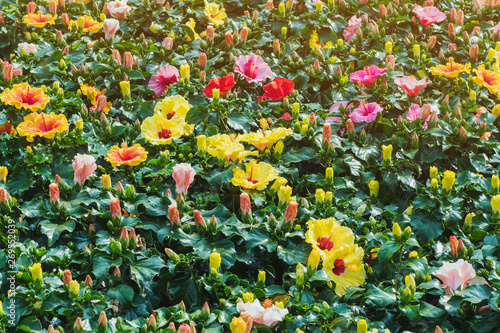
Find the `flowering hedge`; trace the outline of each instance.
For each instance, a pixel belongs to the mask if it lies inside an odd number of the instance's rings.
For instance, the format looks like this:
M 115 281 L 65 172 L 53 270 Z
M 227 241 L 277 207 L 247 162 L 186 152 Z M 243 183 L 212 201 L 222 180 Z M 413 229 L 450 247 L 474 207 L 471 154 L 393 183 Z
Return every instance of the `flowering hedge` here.
M 500 41 L 499 5 L 493 0 L 433 2 L 398 0 L 258 1 L 142 0 L 78 0 L 22 1 L 0 0 L 0 47 L 3 60 L 0 81 L 0 282 L 0 332 L 233 332 L 497 332 L 500 325 L 499 254 L 500 197 L 499 190 Z

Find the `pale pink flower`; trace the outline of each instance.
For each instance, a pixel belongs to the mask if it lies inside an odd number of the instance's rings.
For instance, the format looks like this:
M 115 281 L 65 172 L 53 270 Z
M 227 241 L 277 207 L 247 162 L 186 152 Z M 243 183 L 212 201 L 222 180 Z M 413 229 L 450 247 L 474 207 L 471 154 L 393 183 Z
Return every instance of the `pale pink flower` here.
M 417 16 L 421 22 L 424 27 L 433 23 L 437 23 L 441 22 L 446 19 L 446 15 L 437 8 L 433 6 L 422 7 L 418 5 L 415 5 L 413 11 Z
M 245 313 L 250 314 L 253 318 L 253 323 L 264 325 L 270 327 L 274 326 L 284 318 L 289 312 L 287 309 L 281 309 L 273 305 L 269 307 L 265 308 L 261 305 L 258 299 L 255 299 L 253 303 L 245 303 L 241 302 L 237 303 L 237 311 L 241 313 Z
M 357 81 L 361 83 L 366 86 L 373 86 L 376 82 L 378 77 L 381 76 L 386 75 L 386 68 L 380 68 L 374 65 L 370 66 L 366 66 L 363 70 L 357 71 L 352 74 L 351 73 L 350 79 L 353 83 Z
M 176 188 L 177 194 L 181 193 L 185 196 L 187 192 L 189 185 L 193 182 L 196 172 L 191 166 L 191 164 L 185 163 L 181 163 L 174 166 L 172 176 L 176 183 Z
M 428 80 L 424 76 L 424 78 L 420 80 L 416 80 L 414 76 L 413 75 L 411 76 L 406 76 L 399 78 L 399 77 L 394 79 L 395 84 L 404 90 L 408 95 L 409 96 L 415 96 L 424 88 L 429 84 L 432 82 Z
M 348 23 L 348 27 L 343 30 L 343 36 L 347 43 L 349 43 L 352 39 L 355 33 L 356 29 L 360 28 L 362 23 L 362 17 L 358 18 L 354 16 L 349 19 Z
M 131 9 L 131 7 L 127 5 L 127 0 L 120 1 L 116 0 L 118 1 L 114 1 L 107 3 L 107 9 L 112 17 L 121 20 L 125 19 L 128 14 L 130 13 Z
M 444 262 L 442 267 L 439 268 L 433 275 L 439 278 L 445 285 L 448 291 L 456 291 L 459 287 L 461 291 L 462 290 L 469 285 L 471 280 L 476 277 L 476 273 L 472 265 L 462 259 L 460 259 L 454 263 Z
M 18 51 L 21 52 L 21 50 L 25 50 L 27 54 L 33 53 L 37 53 L 38 51 L 38 47 L 36 44 L 26 43 L 21 43 L 19 44 L 18 45 Z
M 244 76 L 248 83 L 257 82 L 262 82 L 269 78 L 273 75 L 271 68 L 264 61 L 259 55 L 251 54 L 253 55 L 243 55 L 238 57 L 235 62 L 235 72 L 236 72 Z
M 340 106 L 342 106 L 348 110 L 350 115 L 350 110 L 351 110 L 353 106 L 352 102 L 350 105 L 348 101 L 340 101 L 334 103 L 329 110 L 329 113 L 340 113 Z M 327 117 L 326 116 L 325 121 L 330 122 L 335 122 L 340 123 L 341 121 L 341 117 Z
M 112 39 L 117 31 L 119 30 L 120 26 L 119 21 L 115 19 L 105 19 L 103 22 L 102 27 L 104 28 L 105 32 L 105 39 L 108 40 Z
M 165 37 L 165 38 L 162 43 L 162 46 L 168 50 L 172 49 L 173 45 L 173 38 L 169 37 Z
M 94 157 L 90 155 L 77 154 L 72 164 L 74 171 L 74 183 L 77 184 L 82 185 L 89 176 L 92 175 L 97 168 L 96 161 Z
M 156 95 L 159 96 L 165 92 L 166 88 L 169 84 L 178 82 L 180 78 L 179 70 L 175 67 L 170 65 L 165 66 L 160 68 L 156 74 L 151 77 L 148 85 L 151 89 L 155 91 Z
M 353 111 L 350 115 L 350 119 L 355 123 L 365 121 L 363 122 L 369 123 L 376 119 L 378 113 L 384 110 L 379 104 L 374 102 L 372 103 L 367 103 L 364 101 L 362 101 L 359 107 Z
M 410 107 L 406 116 L 407 119 L 411 122 L 419 118 L 424 119 L 420 117 L 420 106 L 417 104 L 412 104 Z M 427 116 L 423 125 L 423 130 L 427 129 L 428 125 L 427 126 L 427 121 L 429 118 L 429 116 Z

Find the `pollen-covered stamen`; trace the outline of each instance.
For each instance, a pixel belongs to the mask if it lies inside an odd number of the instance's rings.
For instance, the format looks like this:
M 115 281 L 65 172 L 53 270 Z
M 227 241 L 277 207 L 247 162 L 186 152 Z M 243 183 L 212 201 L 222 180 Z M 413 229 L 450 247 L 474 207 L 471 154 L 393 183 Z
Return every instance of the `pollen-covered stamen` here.
M 318 247 L 322 250 L 324 250 L 331 251 L 334 246 L 334 243 L 330 240 L 331 236 L 329 237 L 318 237 L 317 239 Z
M 161 131 L 158 132 L 158 135 L 159 139 L 167 139 L 171 137 L 172 130 L 162 128 Z

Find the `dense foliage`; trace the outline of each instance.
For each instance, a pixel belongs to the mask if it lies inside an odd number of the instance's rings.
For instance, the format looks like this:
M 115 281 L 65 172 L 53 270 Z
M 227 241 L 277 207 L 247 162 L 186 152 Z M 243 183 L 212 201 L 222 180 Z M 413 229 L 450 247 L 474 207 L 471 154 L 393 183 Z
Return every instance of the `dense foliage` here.
M 497 0 L 414 2 L 406 0 L 266 1 L 137 0 L 105 2 L 101 0 L 0 0 L 0 54 L 3 59 L 0 91 L 0 331 L 15 332 L 356 332 L 497 332 L 500 325 L 499 306 L 500 199 L 499 180 L 500 51 Z

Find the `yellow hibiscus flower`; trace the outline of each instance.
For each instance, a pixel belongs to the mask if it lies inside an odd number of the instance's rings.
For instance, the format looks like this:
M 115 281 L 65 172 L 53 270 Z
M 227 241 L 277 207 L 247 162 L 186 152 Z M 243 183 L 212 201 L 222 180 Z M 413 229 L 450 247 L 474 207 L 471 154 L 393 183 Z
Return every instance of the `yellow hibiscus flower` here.
M 312 245 L 320 254 L 324 258 L 333 250 L 345 244 L 354 244 L 354 236 L 351 229 L 340 225 L 332 216 L 331 218 L 316 220 L 311 220 L 307 222 L 308 228 L 306 235 L 306 242 Z
M 71 31 L 73 24 L 79 28 L 82 28 L 84 33 L 86 33 L 90 32 L 95 33 L 99 32 L 102 27 L 102 23 L 96 20 L 94 20 L 92 16 L 88 16 L 86 15 L 79 17 L 77 21 L 72 20 L 71 22 L 70 20 L 68 27 Z
M 69 125 L 65 116 L 62 114 L 57 115 L 53 113 L 49 115 L 42 113 L 33 113 L 29 115 L 24 117 L 24 121 L 18 125 L 17 130 L 20 136 L 26 136 L 28 142 L 33 142 L 33 137 L 37 136 L 44 137 L 48 139 L 53 139 L 56 133 L 61 133 L 65 132 L 69 129 Z
M 34 112 L 45 109 L 50 100 L 48 96 L 44 94 L 43 89 L 39 88 L 31 87 L 28 83 L 24 83 L 16 84 L 11 88 L 6 88 L 5 91 L 0 94 L 0 100 L 5 104 L 14 106 L 18 109 L 24 108 L 25 109 Z
M 206 1 L 205 2 L 205 13 L 207 17 L 208 22 L 212 23 L 216 26 L 223 24 L 225 19 L 227 18 L 227 14 L 225 12 L 225 8 L 221 9 L 219 5 L 216 3 L 210 3 Z
M 335 293 L 340 296 L 345 296 L 347 287 L 356 286 L 360 286 L 364 284 L 366 278 L 366 274 L 362 260 L 364 253 L 363 249 L 354 244 L 350 245 L 345 244 L 331 251 L 324 261 L 323 265 L 323 269 L 327 274 L 335 283 Z
M 441 65 L 435 66 L 430 68 L 432 74 L 434 75 L 443 76 L 449 78 L 455 78 L 460 74 L 464 72 L 469 73 L 470 73 L 471 64 L 470 63 L 462 64 L 456 63 L 452 57 L 451 58 L 450 56 L 449 61 L 446 65 Z
M 314 30 L 310 37 L 309 44 L 311 49 L 317 48 L 321 49 L 324 48 L 329 49 L 333 47 L 333 44 L 329 41 L 325 44 L 320 43 L 318 34 L 317 34 L 316 30 Z
M 207 152 L 211 155 L 227 162 L 230 160 L 234 162 L 237 160 L 240 162 L 247 156 L 257 156 L 259 152 L 254 152 L 246 151 L 243 145 L 238 142 L 237 138 L 233 134 L 232 136 L 225 134 L 218 134 L 211 137 L 207 138 L 206 142 L 207 148 Z
M 244 189 L 250 189 L 263 190 L 267 185 L 271 181 L 277 178 L 278 174 L 274 167 L 267 163 L 263 162 L 258 163 L 253 158 L 249 163 L 245 163 L 246 171 L 244 171 L 238 168 L 233 168 L 233 177 L 230 181 L 235 185 L 240 186 Z
M 476 74 L 475 79 L 474 77 L 474 82 L 480 86 L 487 88 L 491 94 L 498 94 L 500 91 L 500 75 L 492 71 L 485 69 L 485 65 L 480 65 L 479 68 L 474 70 Z
M 187 100 L 183 97 L 179 95 L 176 95 L 167 97 L 161 101 L 156 104 L 154 110 L 155 113 L 159 113 L 168 119 L 170 119 L 175 116 L 179 116 L 184 119 L 188 112 L 192 107 Z
M 27 25 L 29 25 L 40 28 L 43 28 L 45 25 L 50 24 L 50 25 L 54 24 L 56 19 L 57 19 L 57 15 L 46 14 L 42 14 L 42 10 L 37 13 L 39 14 L 31 13 L 24 15 L 23 20 Z
M 143 122 L 141 126 L 141 136 L 146 139 L 150 142 L 154 144 L 170 144 L 172 140 L 180 137 L 184 135 L 189 135 L 186 132 L 186 125 L 184 121 L 181 117 L 174 117 L 170 120 L 158 113 L 153 116 L 146 118 Z
M 259 150 L 263 151 L 267 148 L 272 148 L 273 144 L 289 135 L 293 133 L 292 129 L 288 129 L 280 127 L 272 130 L 268 130 L 256 132 L 253 132 L 246 134 L 241 135 L 238 137 L 239 141 L 246 142 L 251 144 L 258 148 Z

